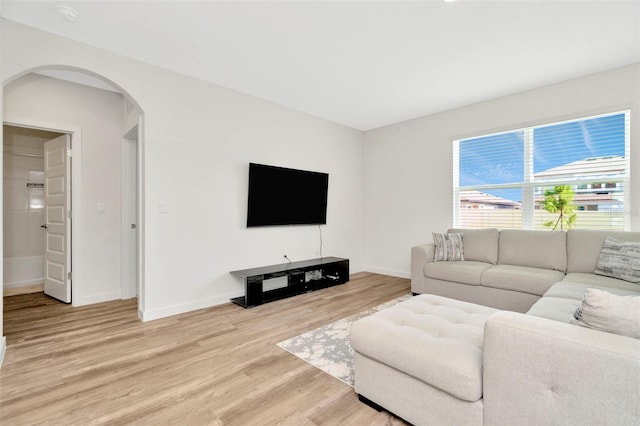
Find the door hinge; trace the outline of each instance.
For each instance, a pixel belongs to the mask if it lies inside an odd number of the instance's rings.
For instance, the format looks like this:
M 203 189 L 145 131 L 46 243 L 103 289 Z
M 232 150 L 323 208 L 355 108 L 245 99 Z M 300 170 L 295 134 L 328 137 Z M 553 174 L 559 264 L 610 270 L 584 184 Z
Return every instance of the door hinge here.
M 72 156 L 72 151 L 71 149 L 67 149 L 67 157 L 71 158 Z
M 68 273 L 68 280 L 72 280 L 72 273 L 70 270 Z

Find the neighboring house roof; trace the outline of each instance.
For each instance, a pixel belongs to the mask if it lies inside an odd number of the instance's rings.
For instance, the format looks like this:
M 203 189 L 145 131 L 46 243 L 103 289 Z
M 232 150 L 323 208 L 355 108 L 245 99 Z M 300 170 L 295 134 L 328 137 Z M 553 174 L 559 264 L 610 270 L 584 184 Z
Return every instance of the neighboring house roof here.
M 625 170 L 625 158 L 620 156 L 606 156 L 604 157 L 594 157 L 576 161 L 542 171 L 533 175 L 536 180 L 558 180 L 563 178 L 581 176 L 600 176 L 604 178 L 622 175 Z M 460 205 L 479 205 L 520 209 L 522 203 L 475 190 L 465 191 L 460 192 Z M 594 188 L 578 191 L 574 196 L 574 202 L 578 205 L 601 203 L 622 203 L 618 195 L 623 191 L 619 188 Z M 536 208 L 540 208 L 539 203 L 543 198 L 543 194 L 536 194 L 535 198 Z
M 600 175 L 604 176 L 619 175 L 624 173 L 625 167 L 625 158 L 620 156 L 610 156 L 606 157 L 596 157 L 579 160 L 533 174 L 535 179 L 554 179 L 566 177 L 587 176 Z
M 584 205 L 595 204 L 623 204 L 624 201 L 620 198 L 621 192 L 611 193 L 601 193 L 589 192 L 587 193 L 576 194 L 574 197 L 574 204 L 578 206 Z M 541 209 L 540 203 L 544 197 L 541 195 L 535 197 L 535 209 Z
M 461 204 L 473 204 L 484 205 L 499 206 L 520 208 L 522 203 L 515 201 L 496 196 L 479 191 L 472 190 L 468 191 L 465 190 L 460 192 L 460 200 Z

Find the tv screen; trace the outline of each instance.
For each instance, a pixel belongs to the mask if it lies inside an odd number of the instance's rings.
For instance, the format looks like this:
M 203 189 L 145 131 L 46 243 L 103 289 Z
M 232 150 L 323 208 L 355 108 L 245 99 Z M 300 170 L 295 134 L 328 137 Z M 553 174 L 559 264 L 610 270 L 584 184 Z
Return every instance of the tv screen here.
M 286 225 L 317 224 L 326 224 L 327 199 L 328 187 L 328 173 L 323 173 L 250 163 L 249 172 L 247 227 Z

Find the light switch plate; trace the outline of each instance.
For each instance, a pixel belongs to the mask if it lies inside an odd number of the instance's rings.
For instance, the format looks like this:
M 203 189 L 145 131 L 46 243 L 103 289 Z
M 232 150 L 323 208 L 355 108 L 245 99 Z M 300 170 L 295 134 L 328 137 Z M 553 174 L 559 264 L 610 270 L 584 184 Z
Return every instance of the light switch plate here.
M 169 209 L 168 207 L 168 203 L 166 202 L 160 202 L 158 206 L 160 214 L 161 213 L 168 213 Z
M 96 210 L 98 214 L 104 214 L 106 210 L 105 211 L 105 207 L 104 203 L 100 202 L 96 204 Z

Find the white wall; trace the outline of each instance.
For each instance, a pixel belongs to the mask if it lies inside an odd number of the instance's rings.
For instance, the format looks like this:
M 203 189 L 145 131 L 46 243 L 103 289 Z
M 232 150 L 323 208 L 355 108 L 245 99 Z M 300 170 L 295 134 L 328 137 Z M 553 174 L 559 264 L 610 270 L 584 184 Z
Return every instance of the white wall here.
M 229 297 L 243 293 L 240 281 L 228 275 L 231 270 L 283 262 L 283 253 L 294 260 L 318 257 L 319 231 L 317 227 L 307 226 L 246 229 L 246 208 L 248 165 L 250 161 L 288 167 L 327 172 L 330 176 L 327 225 L 323 230 L 324 242 L 323 254 L 351 258 L 351 272 L 362 270 L 362 133 L 207 84 L 172 74 L 157 72 L 159 84 L 169 90 L 158 92 L 159 98 L 141 104 L 145 117 L 145 219 L 146 283 L 145 308 L 151 316 L 180 311 L 188 306 L 206 306 L 227 301 Z M 159 203 L 169 204 L 169 214 L 159 213 Z
M 66 126 L 82 129 L 82 188 L 73 188 L 82 192 L 81 225 L 81 235 L 82 265 L 78 265 L 82 271 L 82 280 L 73 280 L 73 303 L 79 305 L 120 298 L 121 256 L 121 165 L 123 125 L 123 100 L 120 94 L 47 77 L 31 74 L 13 81 L 4 87 L 4 120 L 8 122 L 29 123 L 48 123 L 60 130 L 73 130 Z M 97 203 L 104 203 L 105 213 L 97 213 Z M 72 149 L 77 141 L 72 138 Z
M 2 32 L 3 44 L 2 82 L 40 66 L 60 65 L 81 68 L 99 74 L 124 89 L 137 103 L 144 115 L 144 268 L 145 279 L 141 308 L 143 318 L 150 319 L 224 302 L 243 293 L 242 282 L 228 274 L 230 270 L 282 262 L 285 252 L 292 260 L 316 257 L 320 245 L 318 227 L 308 226 L 249 229 L 245 228 L 248 162 L 257 162 L 327 172 L 330 176 L 327 225 L 323 227 L 323 254 L 350 258 L 351 273 L 363 270 L 362 132 L 297 112 L 239 93 L 4 20 Z M 159 213 L 159 203 L 168 204 L 168 213 Z
M 431 233 L 445 230 L 452 225 L 452 141 L 456 139 L 550 122 L 631 108 L 631 174 L 630 196 L 631 230 L 640 232 L 640 165 L 640 63 L 588 76 L 428 116 L 365 132 L 364 166 L 365 174 L 365 269 L 408 277 L 410 272 L 410 247 L 432 241 Z

